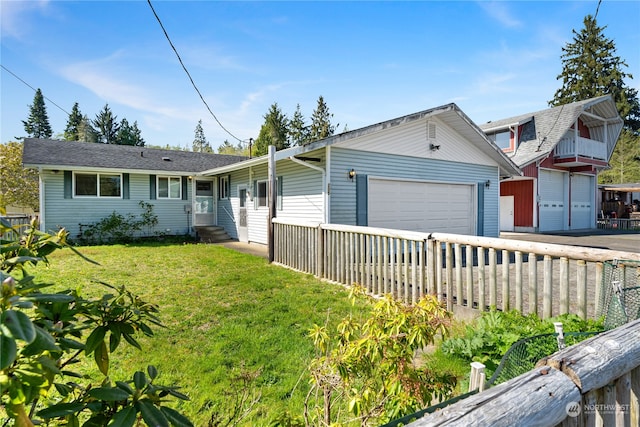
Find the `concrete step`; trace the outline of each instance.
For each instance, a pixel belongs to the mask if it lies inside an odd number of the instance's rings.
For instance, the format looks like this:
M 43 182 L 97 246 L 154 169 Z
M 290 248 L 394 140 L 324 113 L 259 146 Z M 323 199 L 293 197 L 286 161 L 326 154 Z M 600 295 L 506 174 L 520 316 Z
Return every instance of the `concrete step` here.
M 198 237 L 198 241 L 205 243 L 216 243 L 229 241 L 233 240 L 226 232 L 223 227 L 217 226 L 197 226 L 193 228 L 195 229 Z

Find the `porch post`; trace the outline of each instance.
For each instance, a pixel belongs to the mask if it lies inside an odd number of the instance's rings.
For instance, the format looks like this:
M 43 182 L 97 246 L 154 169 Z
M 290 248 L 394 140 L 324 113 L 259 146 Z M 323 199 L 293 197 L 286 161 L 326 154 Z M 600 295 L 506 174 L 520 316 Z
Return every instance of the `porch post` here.
M 277 191 L 276 178 L 276 173 L 275 154 L 276 150 L 274 145 L 269 145 L 268 150 L 268 182 L 269 194 L 268 198 L 269 204 L 268 227 L 267 226 L 268 236 L 268 250 L 269 262 L 272 263 L 275 257 L 274 236 L 274 229 L 273 220 L 276 216 Z

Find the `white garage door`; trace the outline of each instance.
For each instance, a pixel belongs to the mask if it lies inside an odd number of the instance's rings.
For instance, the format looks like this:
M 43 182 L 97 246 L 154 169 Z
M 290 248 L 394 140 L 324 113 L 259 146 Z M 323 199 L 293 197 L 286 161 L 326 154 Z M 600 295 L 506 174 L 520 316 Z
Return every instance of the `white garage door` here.
M 539 181 L 539 188 L 540 198 L 539 213 L 540 231 L 554 231 L 566 229 L 565 220 L 568 216 L 565 209 L 565 196 L 564 173 L 546 170 L 540 170 Z
M 428 183 L 422 182 L 376 179 L 371 178 L 369 182 L 368 193 L 368 226 L 425 232 L 440 232 L 471 235 L 475 234 L 476 211 L 475 207 L 474 186 L 465 184 Z
M 594 206 L 593 199 L 595 191 L 593 184 L 593 176 L 574 174 L 571 178 L 571 224 L 570 222 L 571 229 L 587 229 L 595 227 L 595 214 L 593 208 Z

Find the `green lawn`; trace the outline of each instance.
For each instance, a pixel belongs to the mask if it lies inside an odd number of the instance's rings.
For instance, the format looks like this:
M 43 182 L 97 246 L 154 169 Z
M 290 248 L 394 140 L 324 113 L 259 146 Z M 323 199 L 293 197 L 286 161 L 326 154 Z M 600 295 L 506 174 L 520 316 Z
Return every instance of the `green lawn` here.
M 347 297 L 348 291 L 340 286 L 321 282 L 313 277 L 268 264 L 266 260 L 214 245 L 172 244 L 166 245 L 99 246 L 78 248 L 82 254 L 101 264 L 97 266 L 84 261 L 69 250 L 58 251 L 50 256 L 50 267 L 40 266 L 33 271 L 38 281 L 55 283 L 58 288 L 81 288 L 83 294 L 97 296 L 107 292 L 95 279 L 117 286 L 123 285 L 146 300 L 160 305 L 160 318 L 168 328 L 155 330 L 154 338 L 141 338 L 142 351 L 122 346 L 112 357 L 110 376 L 115 380 L 130 378 L 134 372 L 152 364 L 159 368 L 161 384 L 178 384 L 191 399 L 179 408 L 199 426 L 205 426 L 216 412 L 222 416 L 233 407 L 232 390 L 242 384 L 242 380 L 231 381 L 243 369 L 259 373 L 255 381 L 252 397 L 261 397 L 252 416 L 245 425 L 265 425 L 284 411 L 297 415 L 302 415 L 304 397 L 308 390 L 307 366 L 312 356 L 312 343 L 307 334 L 313 324 L 335 323 L 349 313 L 366 309 L 367 301 L 361 301 L 357 307 L 352 307 Z

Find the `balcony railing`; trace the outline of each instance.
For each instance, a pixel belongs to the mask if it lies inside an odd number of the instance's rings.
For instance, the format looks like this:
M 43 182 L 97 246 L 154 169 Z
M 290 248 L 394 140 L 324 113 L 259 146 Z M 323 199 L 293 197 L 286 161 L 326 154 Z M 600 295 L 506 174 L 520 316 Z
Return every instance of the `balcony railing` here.
M 603 142 L 581 137 L 576 138 L 572 136 L 563 138 L 558 144 L 555 149 L 555 153 L 556 157 L 577 157 L 577 156 L 601 160 L 607 160 L 607 145 Z

